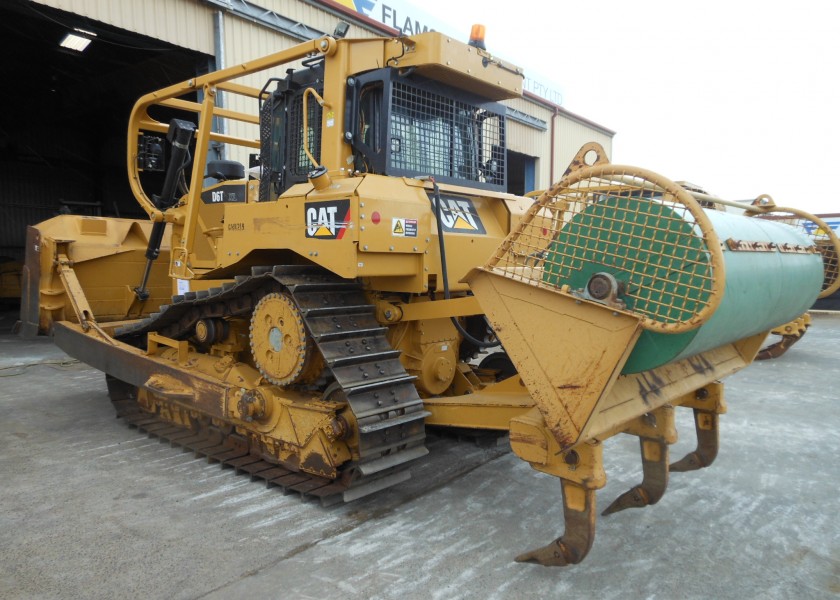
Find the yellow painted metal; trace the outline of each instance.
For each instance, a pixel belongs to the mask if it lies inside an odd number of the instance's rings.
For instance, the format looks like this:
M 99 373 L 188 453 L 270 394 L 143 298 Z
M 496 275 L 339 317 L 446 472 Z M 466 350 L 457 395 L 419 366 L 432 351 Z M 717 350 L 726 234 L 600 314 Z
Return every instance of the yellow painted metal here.
M 807 313 L 792 321 L 782 325 L 772 330 L 770 333 L 774 335 L 793 335 L 799 337 L 803 335 L 811 324 L 811 316 Z
M 0 302 L 7 300 L 12 300 L 16 301 L 20 300 L 22 291 L 22 275 L 23 263 L 16 261 L 8 261 L 0 263 Z
M 535 469 L 583 486 L 587 489 L 599 489 L 605 485 L 606 481 L 602 455 L 602 446 L 599 442 L 584 443 L 569 449 L 562 448 L 549 430 L 540 409 L 534 408 L 510 421 L 510 440 L 512 450 Z
M 477 299 L 473 296 L 461 296 L 447 300 L 423 301 L 421 299 L 409 303 L 397 302 L 387 305 L 395 310 L 393 317 L 384 317 L 381 319 L 387 322 L 425 320 L 439 318 L 457 317 L 483 314 L 483 311 Z M 382 311 L 389 310 L 383 307 Z
M 328 105 L 342 108 L 345 104 L 345 83 L 348 76 L 387 65 L 403 68 L 414 68 L 420 73 L 493 100 L 517 97 L 522 94 L 523 73 L 519 68 L 503 62 L 485 52 L 465 45 L 437 32 L 428 33 L 394 39 L 382 38 L 366 40 L 336 40 L 327 36 L 307 42 L 262 58 L 201 76 L 143 96 L 135 105 L 129 121 L 128 140 L 136 140 L 142 130 L 168 132 L 168 125 L 157 121 L 149 115 L 148 109 L 157 104 L 167 104 L 197 113 L 208 112 L 208 124 L 214 116 L 254 124 L 255 116 L 185 100 L 181 97 L 200 91 L 213 96 L 217 86 L 229 93 L 257 98 L 260 91 L 233 81 L 313 55 L 332 57 L 327 63 L 323 101 Z M 350 149 L 344 142 L 344 110 L 336 110 L 333 125 L 326 126 L 321 149 L 321 162 L 335 170 L 346 164 Z M 140 186 L 136 146 L 129 142 L 127 157 L 132 192 L 153 220 L 165 219 L 177 223 L 179 218 L 173 213 L 162 214 Z M 258 148 L 258 141 L 219 134 L 200 124 L 195 137 L 200 145 L 215 141 Z
M 695 391 L 736 372 L 750 364 L 766 338 L 766 332 L 731 344 L 645 372 L 621 377 L 593 412 L 592 418 L 584 434 L 585 439 L 604 439 L 613 433 L 617 424 L 625 423 L 665 404 L 673 404 Z
M 489 100 L 500 100 L 522 96 L 523 71 L 518 67 L 505 62 L 485 51 L 462 43 L 452 38 L 433 32 L 413 36 L 403 37 L 386 42 L 385 52 L 386 58 L 384 64 L 404 69 L 413 68 L 422 75 L 458 88 L 469 91 Z M 364 70 L 356 67 L 355 72 Z
M 424 406 L 431 414 L 426 420 L 427 424 L 432 425 L 505 431 L 510 429 L 512 420 L 534 408 L 534 402 L 523 382 L 517 375 L 500 382 L 488 385 L 471 393 L 449 397 L 445 396 L 424 398 Z
M 482 226 L 459 231 L 439 231 L 430 206 L 435 186 L 429 181 L 357 173 L 345 134 L 347 78 L 378 68 L 412 69 L 435 80 L 496 100 L 521 96 L 522 72 L 481 51 L 434 32 L 391 39 L 340 40 L 324 37 L 266 57 L 165 88 L 141 98 L 131 115 L 127 159 L 132 190 L 152 221 L 171 223 L 171 276 L 192 282 L 230 278 L 260 264 L 318 265 L 345 279 L 359 279 L 406 371 L 414 377 L 431 425 L 508 430 L 513 451 L 537 470 L 561 478 L 568 533 L 552 547 L 522 558 L 550 564 L 577 562 L 587 553 L 594 533 L 594 491 L 606 484 L 601 442 L 621 432 L 641 437 L 643 461 L 667 465 L 667 445 L 675 442 L 674 407 L 685 406 L 715 416 L 726 410 L 719 380 L 752 362 L 766 332 L 639 373 L 620 375 L 644 329 L 673 333 L 697 329 L 715 311 L 725 290 L 721 245 L 696 198 L 677 184 L 647 170 L 608 164 L 599 146 L 585 145 L 562 181 L 542 193 L 538 201 L 448 184 L 438 188 Z M 325 399 L 290 384 L 314 381 L 323 371 L 296 306 L 284 296 L 270 294 L 255 302 L 254 314 L 225 315 L 225 340 L 205 339 L 203 344 L 148 334 L 146 352 L 121 344 L 113 350 L 127 354 L 150 373 L 141 387 L 140 405 L 184 426 L 199 416 L 228 423 L 266 457 L 332 479 L 344 463 L 358 457 L 359 426 L 340 393 Z M 659 195 L 655 202 L 687 223 L 679 235 L 704 246 L 703 299 L 676 319 L 634 312 L 619 302 L 599 302 L 547 281 L 539 264 L 571 221 L 610 195 L 643 204 L 653 190 Z M 280 197 L 257 203 L 255 184 L 245 180 L 247 201 L 217 204 L 202 202 L 203 166 L 213 140 L 258 149 L 260 141 L 212 132 L 211 123 L 217 118 L 255 126 L 259 117 L 215 105 L 219 90 L 258 102 L 261 92 L 236 80 L 312 56 L 325 58 L 323 92 L 308 88 L 303 95 L 329 109 L 330 117 L 315 125 L 304 110 L 304 130 L 320 126 L 321 148 L 303 148 L 313 167 L 323 164 L 328 173 L 288 188 Z M 104 221 L 74 221 L 76 238 L 50 237 L 41 259 L 46 310 L 73 312 L 83 325 L 104 314 L 122 319 L 145 312 L 120 285 L 118 310 L 103 308 L 95 287 L 82 277 L 86 253 L 99 269 L 105 244 L 77 244 L 81 239 L 109 240 L 112 252 L 129 253 L 140 269 L 150 226 L 131 223 L 121 230 Z M 161 212 L 141 188 L 136 143 L 142 131 L 167 132 L 169 127 L 149 116 L 154 105 L 192 112 L 198 116 L 190 190 L 176 206 Z M 503 369 L 475 368 L 463 358 L 473 352 L 452 319 L 485 314 L 518 374 L 497 382 Z M 307 205 L 341 201 L 348 209 L 340 228 L 319 239 L 307 228 Z M 441 235 L 446 242 L 451 299 L 442 299 Z M 398 235 L 408 221 L 416 235 Z M 153 273 L 155 283 L 161 278 L 160 260 Z M 184 97 L 201 92 L 200 103 Z
M 709 384 L 701 388 L 674 401 L 674 405 L 695 409 L 720 415 L 725 413 L 729 410 L 724 397 L 724 386 L 721 382 L 717 381 Z
M 319 374 L 324 364 L 313 356 L 315 352 L 312 340 L 307 336 L 301 315 L 289 296 L 273 292 L 263 297 L 254 309 L 250 323 L 250 334 L 251 352 L 256 366 L 268 381 L 280 386 L 311 379 Z M 313 374 L 312 364 L 317 367 Z
M 487 270 L 475 269 L 467 278 L 505 349 L 517 367 L 547 425 L 562 448 L 569 448 L 586 439 L 582 435 L 587 428 L 596 406 L 614 384 L 641 331 L 641 320 L 638 316 L 594 303 L 582 301 L 570 295 L 527 285 Z
M 388 336 L 392 346 L 402 351 L 401 361 L 408 372 L 417 377 L 416 386 L 421 393 L 428 395 L 438 395 L 449 389 L 455 377 L 459 362 L 458 349 L 459 335 L 449 317 L 400 323 L 389 329 Z
M 94 319 L 92 310 L 84 294 L 80 283 L 72 267 L 72 261 L 63 253 L 58 253 L 56 260 L 56 267 L 63 287 L 67 292 L 67 297 L 78 322 L 82 325 L 83 329 L 87 329 L 89 326 L 88 322 Z
M 678 438 L 675 421 L 674 407 L 670 404 L 666 404 L 658 408 L 650 411 L 641 416 L 626 423 L 621 432 L 627 434 L 639 437 L 659 440 L 668 444 L 675 444 Z
M 27 257 L 23 276 L 27 289 L 22 308 L 22 319 L 30 334 L 48 332 L 53 322 L 63 320 L 79 322 L 81 314 L 88 314 L 100 324 L 147 315 L 172 297 L 172 282 L 167 273 L 169 247 L 166 235 L 161 252 L 161 259 L 153 266 L 148 286 L 151 296 L 146 302 L 140 302 L 130 288 L 140 283 L 145 263 L 145 252 L 152 223 L 136 220 L 63 215 L 43 222 L 31 228 L 28 238 Z
M 268 250 L 288 250 L 347 278 L 367 277 L 373 287 L 416 293 L 429 290 L 429 280 L 440 276 L 436 226 L 429 210 L 431 184 L 412 180 L 374 176 L 356 177 L 350 168 L 352 148 L 344 140 L 346 83 L 349 76 L 385 66 L 409 69 L 492 100 L 517 97 L 522 93 L 522 71 L 482 51 L 435 32 L 406 37 L 346 40 L 323 37 L 256 60 L 183 82 L 141 97 L 130 116 L 127 161 L 133 194 L 152 220 L 173 222 L 171 274 L 182 279 L 212 278 L 247 264 L 249 255 Z M 329 186 L 298 185 L 288 189 L 279 202 L 255 203 L 254 190 L 249 191 L 250 202 L 210 207 L 200 201 L 203 162 L 211 141 L 258 149 L 259 140 L 224 136 L 211 130 L 214 119 L 254 125 L 260 121 L 255 114 L 260 91 L 237 81 L 255 75 L 269 78 L 272 69 L 309 56 L 326 56 L 323 93 L 308 88 L 304 94 L 328 108 L 329 117 L 309 127 L 320 127 L 320 163 L 329 170 Z M 160 212 L 142 187 L 135 143 L 143 131 L 167 133 L 169 125 L 154 120 L 149 112 L 156 104 L 196 113 L 198 120 L 190 193 L 171 209 Z M 469 198 L 487 231 L 473 236 L 448 234 L 450 285 L 454 292 L 468 289 L 458 280 L 497 246 L 531 203 L 515 196 L 456 186 L 442 186 L 445 192 Z M 349 199 L 352 219 L 342 238 L 313 250 L 312 240 L 301 231 L 303 202 Z M 253 99 L 254 114 L 216 107 L 216 90 Z M 395 236 L 390 228 L 394 219 L 418 219 L 417 236 Z M 370 220 L 374 211 L 382 218 L 378 227 Z M 198 91 L 204 96 L 200 103 L 188 98 Z M 307 149 L 314 168 L 314 149 Z
M 155 334 L 149 334 L 149 349 L 143 350 L 122 344 L 115 350 L 132 357 L 154 373 L 140 390 L 139 404 L 149 411 L 175 423 L 190 426 L 190 417 L 211 417 L 234 424 L 242 434 L 250 437 L 266 455 L 288 464 L 299 464 L 302 471 L 326 477 L 336 477 L 336 468 L 351 459 L 351 452 L 346 440 L 337 438 L 336 420 L 339 416 L 346 422 L 353 419 L 341 402 L 323 402 L 317 397 L 267 384 L 259 372 L 252 366 L 233 360 L 230 354 L 217 355 L 199 352 L 185 341 L 174 340 Z M 250 405 L 247 400 L 257 397 L 264 403 L 256 414 L 245 412 Z M 81 333 L 81 326 L 64 322 L 62 326 Z
M 189 345 L 187 341 L 181 340 L 176 340 L 154 333 L 150 333 L 147 337 L 147 344 L 146 355 L 154 355 L 158 354 L 159 347 L 163 346 L 173 348 L 177 353 L 177 361 L 179 365 L 186 365 L 189 352 Z

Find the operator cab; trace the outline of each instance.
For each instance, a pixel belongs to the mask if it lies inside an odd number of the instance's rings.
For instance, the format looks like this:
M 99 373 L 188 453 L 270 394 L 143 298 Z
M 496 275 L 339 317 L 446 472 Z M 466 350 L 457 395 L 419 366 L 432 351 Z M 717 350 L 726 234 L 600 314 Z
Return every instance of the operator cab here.
M 507 183 L 506 171 L 505 106 L 419 75 L 409 69 L 403 72 L 387 66 L 347 79 L 344 141 L 353 149 L 353 169 L 357 172 L 399 177 L 434 177 L 438 182 L 496 191 L 505 191 Z M 322 58 L 305 63 L 306 68 L 288 72 L 285 79 L 271 79 L 263 89 L 264 93 L 274 82 L 275 88 L 261 106 L 261 201 L 273 199 L 295 184 L 306 182 L 313 165 L 307 150 L 320 165 L 322 106 L 311 96 L 323 94 L 324 64 Z

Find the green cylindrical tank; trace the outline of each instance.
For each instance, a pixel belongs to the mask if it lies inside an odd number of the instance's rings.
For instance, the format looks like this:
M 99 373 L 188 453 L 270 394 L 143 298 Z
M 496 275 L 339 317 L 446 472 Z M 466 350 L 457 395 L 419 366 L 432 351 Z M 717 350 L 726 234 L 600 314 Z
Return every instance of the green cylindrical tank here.
M 689 213 L 679 217 L 672 208 L 648 198 L 608 197 L 576 214 L 551 243 L 546 254 L 544 281 L 556 286 L 567 284 L 572 290 L 584 291 L 593 274 L 606 272 L 622 284 L 618 299 L 626 303 L 626 309 L 649 316 L 653 312 L 669 319 L 668 308 L 691 311 L 693 303 L 702 304 L 711 291 L 710 277 L 719 277 L 708 264 L 707 240 Z M 823 280 L 823 264 L 819 253 L 810 251 L 811 242 L 792 228 L 772 221 L 736 215 L 714 210 L 705 210 L 718 238 L 723 244 L 725 287 L 720 305 L 710 318 L 698 328 L 674 334 L 648 329 L 643 332 L 622 372 L 633 373 L 644 371 L 760 333 L 797 318 L 812 305 L 820 291 Z

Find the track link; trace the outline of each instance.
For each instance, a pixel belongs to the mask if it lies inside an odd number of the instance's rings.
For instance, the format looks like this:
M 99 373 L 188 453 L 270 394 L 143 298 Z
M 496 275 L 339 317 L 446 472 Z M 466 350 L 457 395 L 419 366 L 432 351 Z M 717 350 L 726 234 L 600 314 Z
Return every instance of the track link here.
M 249 277 L 237 277 L 235 282 L 206 291 L 175 296 L 172 303 L 150 317 L 116 332 L 117 338 L 135 345 L 143 345 L 147 333 L 154 331 L 174 339 L 189 339 L 197 321 L 202 318 L 248 316 L 262 295 L 280 290 L 290 294 L 303 317 L 306 328 L 324 359 L 330 380 L 336 382 L 326 390 L 332 397 L 347 402 L 357 421 L 357 459 L 344 468 L 341 479 L 335 481 L 298 471 L 290 470 L 255 454 L 244 437 L 217 429 L 198 432 L 181 428 L 142 410 L 126 391 L 109 382 L 109 390 L 118 414 L 130 425 L 231 467 L 240 472 L 292 491 L 320 498 L 324 504 L 353 500 L 404 481 L 410 477 L 407 465 L 426 454 L 424 420 L 427 415 L 413 382 L 415 378 L 406 372 L 399 359 L 400 353 L 391 347 L 386 337 L 386 330 L 375 320 L 375 308 L 368 303 L 359 282 L 339 278 L 318 268 L 291 266 L 255 267 Z
M 298 493 L 304 498 L 318 499 L 324 507 L 344 501 L 343 495 L 348 490 L 347 486 L 332 480 L 301 472 L 296 472 L 253 455 L 250 451 L 248 441 L 240 436 L 209 427 L 192 429 L 175 425 L 141 409 L 134 397 L 134 387 L 109 377 L 108 383 L 111 400 L 117 414 L 127 425 L 171 445 L 193 453 L 198 458 L 205 457 L 210 463 L 217 462 L 223 467 L 232 468 L 237 475 L 249 476 L 252 480 L 263 480 L 268 487 L 275 487 L 287 494 Z

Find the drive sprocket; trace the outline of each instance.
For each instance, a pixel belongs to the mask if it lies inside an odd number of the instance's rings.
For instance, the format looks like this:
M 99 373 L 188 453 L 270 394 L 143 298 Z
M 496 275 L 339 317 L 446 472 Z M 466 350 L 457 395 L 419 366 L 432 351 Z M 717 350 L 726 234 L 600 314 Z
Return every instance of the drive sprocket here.
M 256 366 L 267 380 L 274 384 L 283 386 L 308 381 L 317 376 L 318 352 L 305 330 L 303 318 L 294 302 L 288 295 L 280 293 L 270 293 L 260 299 L 253 311 L 250 326 L 250 343 L 253 358 Z

